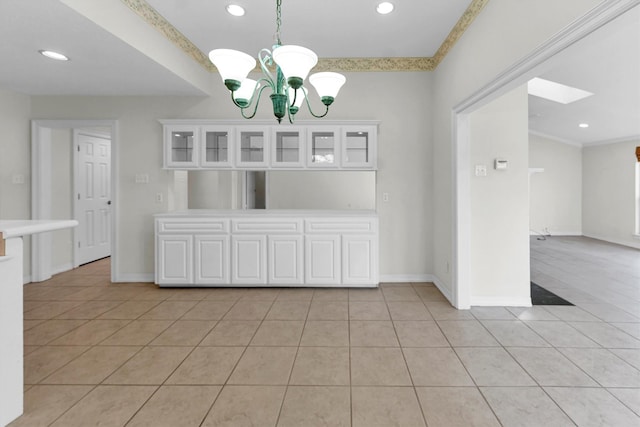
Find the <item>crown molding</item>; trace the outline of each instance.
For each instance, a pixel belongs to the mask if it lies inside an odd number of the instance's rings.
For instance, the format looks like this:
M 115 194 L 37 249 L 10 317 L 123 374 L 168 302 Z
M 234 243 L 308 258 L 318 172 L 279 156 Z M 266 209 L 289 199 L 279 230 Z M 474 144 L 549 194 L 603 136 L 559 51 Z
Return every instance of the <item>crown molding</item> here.
M 489 0 L 473 0 L 451 31 L 436 53 L 433 58 L 434 64 L 434 69 L 444 58 L 462 36 L 467 29 L 480 13 Z
M 120 0 L 139 16 L 148 24 L 157 30 L 176 46 L 210 72 L 216 72 L 215 68 L 206 55 L 192 42 L 178 30 L 157 11 L 144 0 Z
M 314 70 L 319 71 L 368 72 L 400 72 L 433 71 L 451 49 L 489 1 L 490 0 L 473 0 L 446 38 L 433 57 L 381 57 L 351 58 L 320 58 Z M 215 72 L 216 68 L 209 60 L 207 55 L 198 49 L 198 47 L 168 21 L 145 0 L 120 0 L 126 5 L 149 25 L 157 30 L 180 49 L 210 72 Z
M 530 135 L 532 135 L 547 139 L 556 142 L 580 148 L 584 147 L 582 143 L 576 141 L 563 138 L 552 135 L 529 129 L 528 131 Z

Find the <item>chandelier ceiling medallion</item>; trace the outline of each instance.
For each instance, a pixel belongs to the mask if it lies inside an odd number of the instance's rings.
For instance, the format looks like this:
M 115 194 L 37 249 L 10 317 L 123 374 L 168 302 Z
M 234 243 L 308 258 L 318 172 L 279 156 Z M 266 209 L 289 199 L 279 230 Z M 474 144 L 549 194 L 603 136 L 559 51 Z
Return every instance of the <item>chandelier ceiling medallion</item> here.
M 304 102 L 314 118 L 325 117 L 339 90 L 346 80 L 342 74 L 331 72 L 316 73 L 309 76 L 309 81 L 315 88 L 326 109 L 322 115 L 314 114 L 308 99 L 308 90 L 303 84 L 305 79 L 318 60 L 317 55 L 309 49 L 294 45 L 282 45 L 280 37 L 281 23 L 281 0 L 276 0 L 276 24 L 275 43 L 271 50 L 263 49 L 259 52 L 258 57 L 263 75 L 258 81 L 247 78 L 248 74 L 256 67 L 256 59 L 245 53 L 229 49 L 214 49 L 209 54 L 209 59 L 217 68 L 225 85 L 231 92 L 231 98 L 234 104 L 241 109 L 242 116 L 248 120 L 255 116 L 261 96 L 265 88 L 269 87 L 272 93 L 270 97 L 273 105 L 273 111 L 279 123 L 287 115 L 289 122 L 293 123 L 295 115 Z M 250 110 L 253 105 L 253 111 L 247 115 L 245 111 Z

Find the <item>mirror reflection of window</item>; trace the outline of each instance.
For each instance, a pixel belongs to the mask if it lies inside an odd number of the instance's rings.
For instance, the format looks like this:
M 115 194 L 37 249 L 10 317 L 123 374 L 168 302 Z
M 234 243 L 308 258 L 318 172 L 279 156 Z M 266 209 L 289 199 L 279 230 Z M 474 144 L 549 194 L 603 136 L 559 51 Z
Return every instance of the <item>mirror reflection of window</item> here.
M 334 164 L 334 158 L 335 136 L 333 132 L 319 132 L 312 132 L 311 158 L 313 163 Z

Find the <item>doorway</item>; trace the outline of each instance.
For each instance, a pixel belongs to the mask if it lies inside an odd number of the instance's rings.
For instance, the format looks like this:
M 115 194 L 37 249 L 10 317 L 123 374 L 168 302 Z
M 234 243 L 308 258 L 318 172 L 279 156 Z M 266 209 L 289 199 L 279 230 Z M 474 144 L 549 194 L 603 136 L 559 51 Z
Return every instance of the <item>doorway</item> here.
M 117 156 L 117 120 L 33 120 L 31 124 L 32 130 L 32 175 L 31 179 L 32 199 L 32 219 L 51 219 L 55 198 L 52 185 L 53 178 L 60 167 L 55 160 L 53 143 L 55 130 L 67 130 L 76 134 L 83 130 L 86 135 L 97 139 L 96 146 L 106 154 L 107 147 L 99 144 L 109 140 L 108 150 L 111 161 L 107 163 L 96 161 L 91 168 L 103 169 L 98 180 L 94 174 L 85 175 L 85 187 L 89 181 L 99 185 L 98 192 L 111 197 L 100 197 L 109 208 L 101 214 L 103 217 L 100 224 L 102 234 L 106 233 L 107 237 L 99 237 L 104 241 L 109 241 L 108 251 L 103 244 L 100 252 L 96 251 L 86 259 L 103 254 L 111 255 L 110 279 L 117 282 L 117 236 L 116 232 L 117 214 L 117 188 L 116 184 Z M 38 282 L 49 279 L 54 272 L 52 263 L 54 248 L 51 232 L 32 236 L 31 245 L 31 281 Z M 82 263 L 77 249 L 81 228 L 77 227 L 73 230 L 72 261 L 70 267 L 76 267 Z M 74 188 L 68 203 L 72 215 L 75 216 L 78 191 L 71 177 L 69 186 Z M 76 175 L 78 168 L 72 167 L 68 172 L 72 177 Z M 73 150 L 77 152 L 77 146 L 74 141 Z
M 75 129 L 73 133 L 74 181 L 74 190 L 73 205 L 74 219 L 78 220 L 79 224 L 74 233 L 74 267 L 111 256 L 111 140 L 108 135 L 88 132 L 82 129 Z
M 547 42 L 513 65 L 505 70 L 493 80 L 453 108 L 453 165 L 454 207 L 452 261 L 453 259 L 452 302 L 458 309 L 469 309 L 473 304 L 471 292 L 471 262 L 472 254 L 470 250 L 472 233 L 470 213 L 471 197 L 471 148 L 470 115 L 485 105 L 523 84 L 537 75 L 547 62 L 571 46 L 630 10 L 637 3 L 628 1 L 613 4 L 603 3 L 597 6 L 586 15 L 572 23 Z

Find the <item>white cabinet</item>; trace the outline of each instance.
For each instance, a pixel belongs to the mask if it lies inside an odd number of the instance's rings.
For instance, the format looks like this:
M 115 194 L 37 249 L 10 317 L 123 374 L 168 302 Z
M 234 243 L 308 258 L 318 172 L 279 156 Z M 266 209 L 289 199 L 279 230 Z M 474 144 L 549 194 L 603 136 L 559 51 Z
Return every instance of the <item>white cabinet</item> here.
M 362 235 L 358 234 L 354 235 L 344 234 L 342 238 L 341 253 L 342 251 L 342 283 L 351 285 L 371 283 L 377 279 L 376 274 L 376 267 L 378 263 L 377 239 L 375 235 L 370 234 Z
M 175 235 L 158 236 L 157 241 L 157 267 L 156 281 L 160 284 L 189 284 L 193 282 L 193 235 Z
M 267 274 L 266 235 L 235 235 L 231 237 L 232 251 L 231 257 L 232 275 L 231 281 L 235 284 L 252 285 L 265 285 L 267 282 Z
M 199 167 L 199 154 L 200 138 L 199 127 L 191 125 L 169 125 L 164 127 L 164 166 L 167 168 L 182 168 L 186 169 Z
M 156 283 L 163 286 L 353 286 L 369 287 L 378 285 L 378 219 L 374 212 L 314 211 L 212 211 L 193 210 L 182 212 L 155 215 L 156 245 Z
M 223 285 L 229 283 L 229 256 L 230 252 L 229 247 L 229 235 L 195 235 L 194 280 L 196 285 Z
M 340 236 L 331 234 L 329 235 L 320 235 L 306 236 L 305 243 L 305 282 L 309 284 L 320 285 L 334 285 L 340 283 Z
M 235 129 L 228 126 L 220 126 L 210 125 L 201 127 L 200 162 L 200 167 L 215 168 L 229 168 L 233 167 L 233 152 L 231 145 L 234 138 Z
M 373 170 L 377 167 L 377 123 L 369 121 L 353 122 L 331 122 L 322 124 L 317 122 L 299 122 L 295 125 L 273 125 L 272 121 L 251 120 L 252 125 L 241 125 L 231 121 L 199 120 L 159 120 L 163 124 L 164 168 L 171 169 L 242 169 L 257 170 L 280 169 L 314 169 L 335 170 L 350 169 Z
M 304 127 L 288 127 L 284 128 L 278 127 L 273 127 L 271 137 L 271 166 L 274 168 L 300 168 L 304 167 L 305 161 L 305 151 L 306 132 Z
M 341 167 L 346 168 L 375 169 L 377 162 L 377 154 L 376 150 L 377 146 L 377 134 L 375 126 L 346 126 L 342 128 L 341 141 Z
M 238 127 L 236 131 L 237 132 L 236 151 L 236 160 L 235 164 L 237 168 L 263 169 L 268 166 L 268 159 L 269 133 L 265 128 L 256 126 L 250 126 L 246 127 Z
M 268 235 L 268 283 L 274 285 L 298 285 L 304 282 L 303 269 L 303 239 L 302 235 Z
M 308 130 L 307 166 L 311 168 L 337 168 L 339 165 L 339 154 L 340 156 L 339 143 L 340 132 L 338 127 L 328 127 L 310 127 Z

